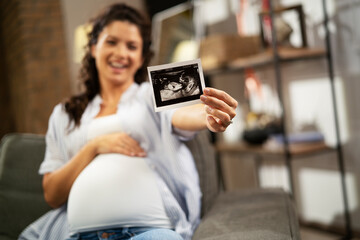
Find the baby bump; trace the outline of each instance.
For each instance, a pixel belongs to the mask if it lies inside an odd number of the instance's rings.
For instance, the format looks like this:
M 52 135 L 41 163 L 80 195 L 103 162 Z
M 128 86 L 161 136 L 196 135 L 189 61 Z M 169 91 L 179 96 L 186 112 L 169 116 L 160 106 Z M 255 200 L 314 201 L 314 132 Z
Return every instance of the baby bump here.
M 80 174 L 74 183 L 71 191 L 77 190 L 80 186 L 82 190 L 89 189 L 98 191 L 103 190 L 110 190 L 106 188 L 112 187 L 112 190 L 115 186 L 124 190 L 136 184 L 134 181 L 140 180 L 147 177 L 145 176 L 151 172 L 144 158 L 132 157 L 120 154 L 101 154 L 96 157 Z M 99 185 L 104 189 L 98 189 Z
M 101 154 L 94 159 L 80 174 L 73 184 L 70 193 L 68 201 L 68 218 L 71 229 L 77 231 L 106 226 L 126 224 L 131 224 L 131 218 L 152 212 L 153 211 L 163 212 L 163 207 L 161 197 L 158 190 L 154 174 L 147 164 L 145 158 L 131 157 L 119 154 Z

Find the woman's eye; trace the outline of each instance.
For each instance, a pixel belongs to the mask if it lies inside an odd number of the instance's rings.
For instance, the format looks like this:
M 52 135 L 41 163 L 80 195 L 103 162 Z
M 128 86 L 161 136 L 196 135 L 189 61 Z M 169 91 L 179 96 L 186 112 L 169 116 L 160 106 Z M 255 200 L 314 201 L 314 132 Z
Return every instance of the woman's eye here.
M 129 46 L 128 44 L 128 48 L 131 50 L 136 50 L 137 48 L 137 46 L 135 45 L 130 44 Z
M 114 45 L 117 43 L 113 40 L 107 40 L 106 43 L 110 45 Z

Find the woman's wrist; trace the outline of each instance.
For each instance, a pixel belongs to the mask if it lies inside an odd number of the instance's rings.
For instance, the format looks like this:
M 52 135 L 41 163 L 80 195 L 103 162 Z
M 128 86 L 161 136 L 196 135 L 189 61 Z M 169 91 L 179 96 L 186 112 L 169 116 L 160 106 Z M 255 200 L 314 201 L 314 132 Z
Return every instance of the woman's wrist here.
M 88 151 L 90 155 L 94 157 L 99 154 L 100 154 L 99 139 L 97 138 L 95 138 L 91 140 L 86 144 L 85 149 L 86 147 L 86 151 Z
M 198 131 L 206 128 L 206 113 L 204 109 L 204 105 L 202 104 L 195 104 L 197 105 L 193 105 L 180 108 L 176 110 L 174 114 L 172 119 L 172 123 L 173 127 L 181 130 L 192 131 Z

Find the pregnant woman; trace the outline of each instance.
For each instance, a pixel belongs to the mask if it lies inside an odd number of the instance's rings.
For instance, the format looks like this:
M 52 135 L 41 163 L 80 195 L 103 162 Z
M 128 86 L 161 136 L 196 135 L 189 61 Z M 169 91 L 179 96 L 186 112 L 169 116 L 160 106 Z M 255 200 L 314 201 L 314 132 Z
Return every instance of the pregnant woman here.
M 19 239 L 146 239 L 168 240 L 175 239 L 190 239 L 200 220 L 200 203 L 201 195 L 197 173 L 191 154 L 182 141 L 190 137 L 199 130 L 207 128 L 215 132 L 224 131 L 235 116 L 236 101 L 223 91 L 210 88 L 204 89 L 203 104 L 156 113 L 153 106 L 150 84 L 146 80 L 146 68 L 151 56 L 150 47 L 150 28 L 149 21 L 132 8 L 120 3 L 110 6 L 93 21 L 86 54 L 80 74 L 86 88 L 83 93 L 72 97 L 55 107 L 49 121 L 49 125 L 46 137 L 46 155 L 38 173 L 43 174 L 43 186 L 45 199 L 53 209 L 25 229 Z

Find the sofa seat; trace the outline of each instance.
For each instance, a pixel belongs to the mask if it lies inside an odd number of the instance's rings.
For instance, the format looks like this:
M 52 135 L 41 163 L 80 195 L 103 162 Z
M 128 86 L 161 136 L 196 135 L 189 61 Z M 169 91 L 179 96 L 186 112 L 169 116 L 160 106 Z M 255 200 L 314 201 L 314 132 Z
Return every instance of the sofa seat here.
M 216 199 L 213 205 L 207 214 L 203 217 L 200 225 L 196 231 L 193 238 L 195 240 L 231 239 L 248 240 L 279 240 L 300 239 L 299 234 L 299 230 L 293 203 L 286 192 L 280 189 L 253 189 L 251 190 L 245 190 L 230 192 L 222 192 Z

